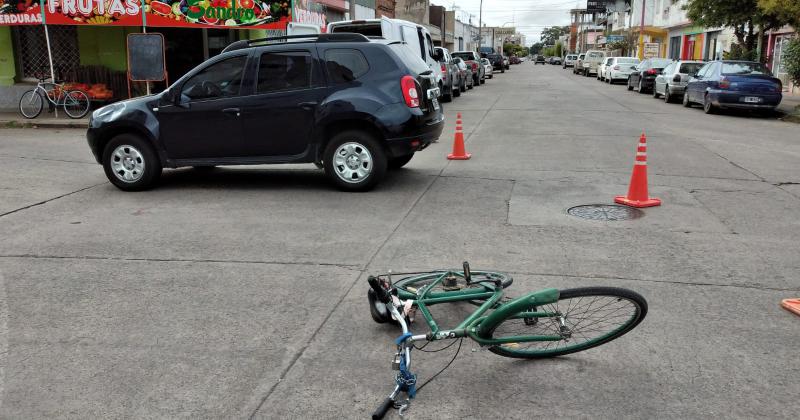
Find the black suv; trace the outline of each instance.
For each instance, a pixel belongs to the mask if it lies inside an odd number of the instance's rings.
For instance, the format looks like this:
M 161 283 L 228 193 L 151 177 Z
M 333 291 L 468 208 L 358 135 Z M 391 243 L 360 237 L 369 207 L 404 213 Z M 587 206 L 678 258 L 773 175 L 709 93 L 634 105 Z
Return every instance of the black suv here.
M 499 54 L 488 54 L 486 58 L 490 61 L 492 65 L 494 70 L 500 70 L 502 74 L 503 73 L 505 72 L 505 66 L 503 56 Z
M 221 165 L 296 163 L 314 163 L 323 168 L 330 179 L 342 190 L 361 191 L 370 189 L 382 178 L 388 168 L 398 168 L 410 161 L 415 152 L 424 149 L 441 135 L 444 118 L 437 99 L 439 92 L 430 69 L 406 44 L 345 33 L 291 36 L 234 42 L 219 55 L 204 62 L 159 94 L 111 104 L 92 113 L 87 134 L 88 143 L 98 163 L 103 165 L 108 179 L 121 190 L 143 190 L 155 184 L 163 167 L 174 168 L 188 166 L 206 168 Z

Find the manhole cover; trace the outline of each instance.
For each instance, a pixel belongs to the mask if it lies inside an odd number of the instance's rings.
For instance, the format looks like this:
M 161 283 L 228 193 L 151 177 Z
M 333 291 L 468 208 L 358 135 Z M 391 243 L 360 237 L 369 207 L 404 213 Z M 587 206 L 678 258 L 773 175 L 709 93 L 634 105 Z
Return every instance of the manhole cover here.
M 577 206 L 570 208 L 566 211 L 570 215 L 590 220 L 613 221 L 636 219 L 644 216 L 644 212 L 639 209 L 620 205 L 594 204 Z

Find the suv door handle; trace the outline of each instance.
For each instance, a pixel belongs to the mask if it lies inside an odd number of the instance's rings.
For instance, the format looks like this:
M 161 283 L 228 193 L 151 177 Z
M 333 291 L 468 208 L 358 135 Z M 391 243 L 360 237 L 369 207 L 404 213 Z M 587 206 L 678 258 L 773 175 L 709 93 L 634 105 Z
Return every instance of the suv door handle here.
M 223 113 L 230 114 L 235 114 L 237 117 L 240 116 L 240 108 L 226 108 L 222 110 Z
M 318 104 L 319 103 L 312 101 L 308 101 L 310 102 L 304 102 L 298 103 L 298 107 L 302 108 L 306 110 L 311 110 L 315 108 Z

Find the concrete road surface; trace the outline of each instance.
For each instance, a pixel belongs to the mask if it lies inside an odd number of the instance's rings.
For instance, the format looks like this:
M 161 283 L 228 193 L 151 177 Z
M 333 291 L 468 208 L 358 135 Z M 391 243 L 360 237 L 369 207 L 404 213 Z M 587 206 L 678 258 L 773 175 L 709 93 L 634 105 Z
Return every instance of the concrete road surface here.
M 369 273 L 455 267 L 467 259 L 475 269 L 495 269 L 513 274 L 512 297 L 540 288 L 604 285 L 632 288 L 647 297 L 651 310 L 642 324 L 623 338 L 586 352 L 549 360 L 525 361 L 502 358 L 465 341 L 454 364 L 420 393 L 407 414 L 418 419 L 465 418 L 796 418 L 800 408 L 800 318 L 778 307 L 781 299 L 800 295 L 800 126 L 747 115 L 711 115 L 578 76 L 559 66 L 517 65 L 445 106 L 448 122 L 444 136 L 369 194 L 349 194 L 335 191 L 312 165 L 219 169 L 210 175 L 187 169 L 166 171 L 157 190 L 124 194 L 109 184 L 91 156 L 81 130 L 1 129 L 0 143 L 0 418 L 365 418 L 394 386 L 390 366 L 397 329 L 372 323 L 365 300 Z M 647 133 L 651 192 L 665 203 L 636 220 L 611 222 L 583 220 L 565 214 L 570 206 L 612 202 L 614 195 L 625 194 L 641 131 Z M 415 368 L 422 382 L 448 363 L 456 347 L 437 353 L 414 352 Z M 448 162 L 456 111 L 462 113 L 471 160 Z M 469 307 L 435 307 L 434 314 L 454 323 Z

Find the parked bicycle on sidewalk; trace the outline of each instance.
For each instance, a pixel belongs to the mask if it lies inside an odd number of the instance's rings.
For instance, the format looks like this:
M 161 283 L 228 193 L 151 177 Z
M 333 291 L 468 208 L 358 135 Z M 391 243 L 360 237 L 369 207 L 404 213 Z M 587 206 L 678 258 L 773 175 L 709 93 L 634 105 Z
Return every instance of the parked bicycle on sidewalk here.
M 84 117 L 88 113 L 90 106 L 89 98 L 86 93 L 80 90 L 69 90 L 65 89 L 65 84 L 55 80 L 51 82 L 46 81 L 49 79 L 44 72 L 40 72 L 36 75 L 39 80 L 35 88 L 24 93 L 21 98 L 19 104 L 19 110 L 22 116 L 29 119 L 36 118 L 41 112 L 43 108 L 45 99 L 50 103 L 51 107 L 62 107 L 64 111 L 70 118 L 77 119 Z

